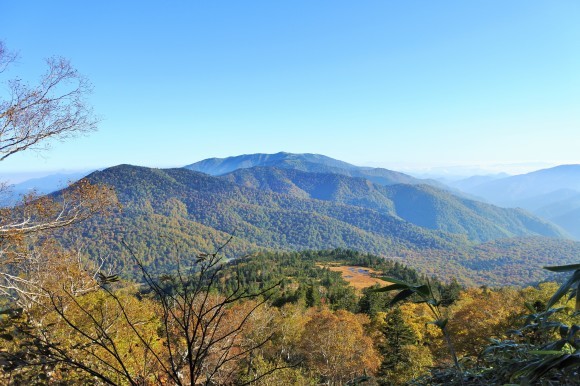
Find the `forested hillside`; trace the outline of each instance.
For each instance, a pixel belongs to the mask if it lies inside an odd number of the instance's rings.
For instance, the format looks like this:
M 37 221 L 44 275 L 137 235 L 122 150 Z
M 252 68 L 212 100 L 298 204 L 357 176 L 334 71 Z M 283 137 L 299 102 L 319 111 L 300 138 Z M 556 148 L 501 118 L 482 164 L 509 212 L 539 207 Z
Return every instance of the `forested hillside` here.
M 408 222 L 428 229 L 441 230 L 451 233 L 466 235 L 470 241 L 484 241 L 506 237 L 532 235 L 540 235 L 554 237 L 561 237 L 565 234 L 555 226 L 520 209 L 507 209 L 455 196 L 447 191 L 427 185 L 400 184 L 385 186 L 373 183 L 366 179 L 350 177 L 338 174 L 322 173 L 310 173 L 297 170 L 265 167 L 239 169 L 220 177 L 236 184 L 261 190 L 289 194 L 301 198 L 311 198 L 367 208 L 391 214 Z
M 122 209 L 106 217 L 96 217 L 62 232 L 61 238 L 66 244 L 81 243 L 91 256 L 111 257 L 120 268 L 126 267 L 131 272 L 129 252 L 122 244 L 123 239 L 148 263 L 159 269 L 170 270 L 176 255 L 189 255 L 212 251 L 233 233 L 234 237 L 227 252 L 230 257 L 267 249 L 284 250 L 347 248 L 378 254 L 410 264 L 423 273 L 435 274 L 443 278 L 455 276 L 465 283 L 489 284 L 539 281 L 544 274 L 537 268 L 543 264 L 556 264 L 571 261 L 578 250 L 576 243 L 558 243 L 539 238 L 537 243 L 548 245 L 549 253 L 537 254 L 530 250 L 528 259 L 536 264 L 522 266 L 516 270 L 507 269 L 512 263 L 519 266 L 510 256 L 517 256 L 522 246 L 516 243 L 497 250 L 479 247 L 464 234 L 457 234 L 415 225 L 389 210 L 372 209 L 365 203 L 348 203 L 356 194 L 397 207 L 397 186 L 389 188 L 374 185 L 364 180 L 332 175 L 290 172 L 299 177 L 302 194 L 295 190 L 285 193 L 245 186 L 185 169 L 154 169 L 122 165 L 91 174 L 88 181 L 109 185 L 117 194 Z M 479 235 L 489 235 L 489 222 L 482 221 L 468 205 L 477 206 L 474 202 L 455 200 L 450 206 L 460 207 L 475 220 L 471 225 Z M 429 187 L 409 187 L 427 197 L 425 205 L 432 205 L 436 198 L 445 203 L 446 194 Z M 516 211 L 491 210 L 482 204 L 485 210 L 495 216 L 513 214 L 516 219 L 527 218 Z M 456 214 L 446 213 L 442 207 L 440 223 L 457 220 Z M 507 255 L 503 264 L 491 263 L 498 252 Z M 330 186 L 334 193 L 322 198 L 320 191 Z M 439 210 L 439 203 L 425 210 Z M 486 268 L 485 273 L 479 272 L 480 264 Z M 82 238 L 71 236 L 81 231 Z

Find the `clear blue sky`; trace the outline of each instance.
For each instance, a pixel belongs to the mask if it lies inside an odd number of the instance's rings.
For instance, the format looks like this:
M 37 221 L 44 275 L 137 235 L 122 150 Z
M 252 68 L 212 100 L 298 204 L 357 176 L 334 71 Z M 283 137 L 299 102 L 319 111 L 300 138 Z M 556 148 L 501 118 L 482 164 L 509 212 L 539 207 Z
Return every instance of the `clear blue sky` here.
M 580 2 L 576 0 L 540 1 L 527 0 L 437 1 L 100 1 L 22 1 L 3 1 L 0 6 L 0 39 L 20 54 L 20 60 L 10 73 L 32 81 L 43 71 L 43 57 L 65 55 L 95 85 L 91 103 L 102 119 L 98 133 L 54 146 L 48 153 L 16 155 L 0 164 L 0 171 L 75 169 L 128 163 L 149 166 L 181 166 L 206 158 L 260 152 L 271 153 L 280 151 L 320 153 L 357 164 L 370 164 L 396 168 L 417 165 L 462 165 L 530 162 L 559 163 L 580 163 Z

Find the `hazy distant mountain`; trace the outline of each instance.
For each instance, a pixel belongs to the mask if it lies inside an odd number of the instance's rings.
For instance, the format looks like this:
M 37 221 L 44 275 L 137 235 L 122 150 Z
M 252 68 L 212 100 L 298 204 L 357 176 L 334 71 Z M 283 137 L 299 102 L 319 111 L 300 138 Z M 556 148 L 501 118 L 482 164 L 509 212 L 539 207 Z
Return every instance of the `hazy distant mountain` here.
M 575 212 L 580 206 L 580 165 L 563 165 L 540 170 L 525 174 L 503 178 L 469 187 L 464 185 L 463 190 L 470 194 L 481 197 L 494 204 L 506 207 L 522 207 L 558 225 L 576 238 L 580 238 L 580 220 L 576 220 Z
M 284 167 L 301 170 L 304 168 L 316 167 L 313 165 L 323 166 L 348 170 L 354 170 L 359 168 L 351 164 L 318 154 L 295 154 L 284 152 L 280 152 L 275 154 L 254 154 L 235 156 L 224 158 L 212 158 L 203 160 L 190 165 L 185 166 L 185 168 L 202 172 L 212 175 L 221 175 L 238 169 L 255 167 L 256 166 L 271 166 Z
M 464 192 L 468 192 L 486 183 L 489 183 L 496 180 L 508 177 L 510 176 L 504 172 L 499 174 L 489 175 L 477 175 L 462 179 L 453 181 L 446 181 L 447 184 Z
M 563 189 L 571 190 L 580 192 L 580 165 L 563 165 L 551 168 L 539 170 L 534 172 L 503 178 L 474 186 L 474 187 L 464 189 L 469 193 L 475 194 L 483 197 L 494 203 L 505 205 L 512 205 L 521 202 L 522 200 L 545 195 Z
M 57 173 L 42 177 L 34 178 L 15 184 L 11 185 L 7 195 L 1 200 L 0 205 L 6 206 L 13 205 L 24 195 L 34 192 L 36 194 L 43 195 L 51 193 L 63 188 L 89 174 L 91 171 L 82 171 L 84 172 L 68 173 Z
M 567 189 L 563 189 L 530 199 L 522 201 L 522 207 L 526 207 L 545 218 L 553 218 L 565 215 L 571 211 L 580 208 L 580 192 Z
M 248 177 L 215 177 L 185 169 L 157 169 L 123 165 L 93 173 L 86 178 L 91 182 L 108 184 L 117 192 L 123 209 L 106 217 L 95 217 L 74 227 L 61 230 L 60 238 L 66 242 L 81 243 L 91 256 L 111 256 L 117 264 L 130 270 L 133 265 L 128 250 L 122 245 L 122 241 L 130 245 L 133 252 L 154 269 L 167 270 L 176 264 L 176 256 L 212 251 L 232 234 L 236 236 L 225 251 L 228 256 L 237 256 L 262 249 L 290 250 L 347 248 L 398 258 L 424 272 L 448 277 L 454 275 L 469 283 L 503 284 L 539 280 L 546 274 L 539 268 L 543 264 L 569 263 L 580 251 L 580 243 L 552 242 L 550 238 L 518 239 L 504 248 L 488 247 L 469 241 L 470 234 L 457 235 L 416 225 L 403 219 L 403 215 L 410 219 L 414 216 L 413 205 L 425 211 L 441 209 L 446 215 L 430 215 L 434 226 L 459 216 L 466 216 L 465 224 L 458 222 L 462 229 L 476 229 L 479 220 L 481 231 L 472 232 L 480 239 L 483 234 L 492 239 L 498 227 L 491 226 L 483 216 L 489 208 L 478 208 L 479 203 L 458 201 L 431 187 L 402 185 L 386 188 L 362 179 L 278 169 L 273 175 L 264 168 L 250 175 L 257 187 L 247 185 Z M 528 255 L 523 263 L 519 251 L 531 243 L 544 246 L 545 253 Z M 506 226 L 510 223 L 509 217 L 520 218 L 517 211 L 498 210 L 496 214 Z M 350 202 L 360 194 L 361 202 Z M 227 178 L 240 178 L 235 184 Z M 389 201 L 397 214 L 391 214 Z M 369 201 L 376 209 L 367 208 Z M 537 231 L 530 227 L 528 235 Z M 554 232 L 548 225 L 544 230 Z M 277 186 L 279 180 L 285 186 Z
M 400 170 L 418 178 L 429 178 L 444 181 L 444 183 L 462 180 L 475 176 L 492 176 L 504 174 L 506 176 L 523 174 L 542 169 L 545 169 L 554 166 L 553 164 L 541 162 L 530 162 L 526 163 L 499 164 L 479 165 L 468 165 L 420 167 L 410 168 L 407 166 L 402 166 Z
M 406 174 L 382 168 L 360 167 L 322 155 L 314 154 L 297 154 L 282 152 L 274 154 L 254 154 L 223 158 L 213 158 L 204 160 L 185 166 L 185 168 L 216 176 L 225 174 L 235 170 L 260 166 L 275 167 L 283 169 L 293 169 L 307 172 L 330 173 L 364 178 L 381 185 L 390 185 L 402 183 L 409 184 L 430 184 L 441 187 L 445 186 L 437 181 L 418 179 Z

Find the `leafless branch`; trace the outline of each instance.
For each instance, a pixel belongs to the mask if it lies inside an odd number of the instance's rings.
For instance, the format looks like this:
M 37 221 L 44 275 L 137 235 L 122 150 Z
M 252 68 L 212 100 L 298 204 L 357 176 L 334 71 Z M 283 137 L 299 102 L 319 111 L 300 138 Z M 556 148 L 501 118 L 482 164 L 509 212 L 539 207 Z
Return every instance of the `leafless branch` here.
M 31 86 L 18 79 L 13 79 L 6 81 L 9 96 L 4 100 L 0 98 L 0 162 L 14 154 L 29 149 L 37 150 L 48 147 L 50 139 L 62 140 L 80 134 L 95 130 L 98 122 L 86 100 L 87 95 L 91 93 L 92 87 L 86 78 L 79 74 L 67 59 L 59 57 L 47 59 L 47 71 L 36 85 Z M 4 43 L 0 41 L 0 74 L 9 66 L 17 56 L 6 49 Z

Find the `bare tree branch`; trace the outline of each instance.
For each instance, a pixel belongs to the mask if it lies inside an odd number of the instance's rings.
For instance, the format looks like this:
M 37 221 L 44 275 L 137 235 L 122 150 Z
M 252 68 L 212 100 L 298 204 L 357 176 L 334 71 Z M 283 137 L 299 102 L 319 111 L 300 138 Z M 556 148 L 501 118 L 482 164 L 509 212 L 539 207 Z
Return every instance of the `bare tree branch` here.
M 74 69 L 69 61 L 61 57 L 47 58 L 47 71 L 36 85 L 31 86 L 18 79 L 13 79 L 5 81 L 8 88 L 8 99 L 0 99 L 0 162 L 14 154 L 29 149 L 39 150 L 47 147 L 50 139 L 62 140 L 77 135 L 95 130 L 98 122 L 86 100 L 87 95 L 91 93 L 92 87 L 88 81 Z M 15 60 L 16 55 L 7 50 L 4 43 L 0 41 L 0 73 L 4 72 L 9 65 Z

